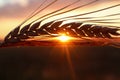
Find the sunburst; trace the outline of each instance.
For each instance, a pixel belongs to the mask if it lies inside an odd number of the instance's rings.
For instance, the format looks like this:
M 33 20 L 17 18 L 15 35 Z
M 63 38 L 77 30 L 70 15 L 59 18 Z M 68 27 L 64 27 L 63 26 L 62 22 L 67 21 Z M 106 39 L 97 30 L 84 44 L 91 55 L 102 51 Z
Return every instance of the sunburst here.
M 67 42 L 71 40 L 72 38 L 71 37 L 64 34 L 63 34 L 58 37 L 56 38 L 60 41 L 63 42 Z

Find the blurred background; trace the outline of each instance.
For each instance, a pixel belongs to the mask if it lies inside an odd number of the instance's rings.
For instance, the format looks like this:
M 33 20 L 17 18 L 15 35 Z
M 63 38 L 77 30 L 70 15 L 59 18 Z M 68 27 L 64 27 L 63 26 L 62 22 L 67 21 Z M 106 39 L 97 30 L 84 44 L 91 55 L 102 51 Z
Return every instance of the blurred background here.
M 118 48 L 108 46 L 100 47 L 95 47 L 97 46 L 91 47 L 92 46 L 87 47 L 83 47 L 72 45 L 70 46 L 51 46 L 31 47 L 21 47 L 1 48 L 0 51 L 0 80 L 120 80 L 120 49 Z M 0 0 L 0 41 L 2 42 L 5 36 L 18 25 L 26 19 L 43 1 L 44 0 Z M 114 5 L 120 3 L 120 0 L 100 0 L 97 2 L 82 8 L 76 10 L 63 16 L 81 13 L 83 13 L 100 9 Z M 34 20 L 34 19 L 47 13 L 53 11 L 74 1 L 75 0 L 58 0 L 55 4 L 44 10 L 44 11 L 37 15 L 32 19 L 30 21 Z M 108 14 L 118 13 L 120 11 L 119 6 L 118 7 L 101 12 L 84 16 L 82 17 L 90 16 L 94 16 L 92 17 Z M 74 5 L 67 9 L 66 10 L 71 9 L 69 8 L 74 7 L 90 2 L 90 0 L 81 0 L 80 2 L 75 5 Z M 54 0 L 48 0 L 43 7 L 48 4 Z M 111 25 L 119 26 L 118 22 L 117 24 L 108 24 Z M 118 17 L 119 19 L 119 15 L 116 16 L 114 16 L 114 18 Z M 59 17 L 61 16 L 57 16 L 57 18 Z
M 87 47 L 71 46 L 67 47 L 63 46 L 55 47 L 28 47 L 10 48 L 6 48 L 0 49 L 0 80 L 120 80 L 120 50 L 119 48 L 109 47 Z

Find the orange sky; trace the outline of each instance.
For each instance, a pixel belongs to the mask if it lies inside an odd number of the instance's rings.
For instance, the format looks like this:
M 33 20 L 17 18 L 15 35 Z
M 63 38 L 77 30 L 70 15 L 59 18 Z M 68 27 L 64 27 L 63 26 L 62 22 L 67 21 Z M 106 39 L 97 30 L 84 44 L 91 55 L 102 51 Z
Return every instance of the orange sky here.
M 0 7 L 0 39 L 3 39 L 7 33 L 8 33 L 12 30 L 23 21 L 24 21 L 24 20 L 39 4 L 40 2 L 41 4 L 41 0 L 29 0 L 31 1 L 27 3 L 30 3 L 25 6 L 22 6 L 14 4 L 11 5 L 11 4 Z M 117 4 L 120 3 L 120 0 L 101 0 L 97 3 L 95 3 L 93 4 L 80 9 L 73 11 L 73 13 L 70 13 L 62 15 L 63 16 L 71 15 L 81 13 L 83 13 L 99 9 L 107 7 L 111 5 Z M 69 3 L 73 1 L 76 1 L 74 0 L 69 0 L 63 1 L 65 0 L 59 0 L 60 2 L 55 3 L 55 4 L 48 8 L 39 15 L 37 16 L 43 15 L 51 11 L 53 11 L 59 8 L 64 6 Z M 120 7 L 116 7 L 118 8 L 110 9 L 112 10 L 102 12 L 98 14 L 92 14 L 88 16 L 98 16 L 106 14 L 110 14 L 120 12 Z M 78 6 L 85 3 L 89 2 L 90 0 L 81 0 L 81 2 L 76 4 L 76 5 L 71 6 L 73 7 Z M 119 26 L 119 24 L 116 25 Z M 57 16 L 60 17 L 62 16 Z M 120 16 L 116 16 L 119 17 L 120 17 Z M 62 4 L 63 6 L 61 6 Z M 92 1 L 94 0 L 91 0 Z

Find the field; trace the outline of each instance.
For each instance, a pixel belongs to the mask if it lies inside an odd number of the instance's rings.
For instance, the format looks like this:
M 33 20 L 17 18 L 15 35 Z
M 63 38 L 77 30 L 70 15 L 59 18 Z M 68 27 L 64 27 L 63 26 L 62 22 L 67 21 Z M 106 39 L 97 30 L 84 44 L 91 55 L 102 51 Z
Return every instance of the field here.
M 120 78 L 120 50 L 119 48 L 107 47 L 89 47 L 71 46 L 65 47 L 61 46 L 57 46 L 53 47 L 49 46 L 50 47 L 46 47 L 42 46 L 44 47 L 20 47 L 14 48 L 16 47 L 6 48 L 1 48 L 0 51 L 0 80 L 119 80 Z

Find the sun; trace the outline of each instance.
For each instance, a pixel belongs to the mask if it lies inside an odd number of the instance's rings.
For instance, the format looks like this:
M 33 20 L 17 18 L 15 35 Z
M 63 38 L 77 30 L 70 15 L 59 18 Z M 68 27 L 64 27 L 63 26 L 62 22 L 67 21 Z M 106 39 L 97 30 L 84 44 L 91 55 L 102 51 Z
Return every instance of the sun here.
M 63 34 L 58 37 L 56 38 L 62 42 L 67 42 L 72 38 L 64 34 Z

